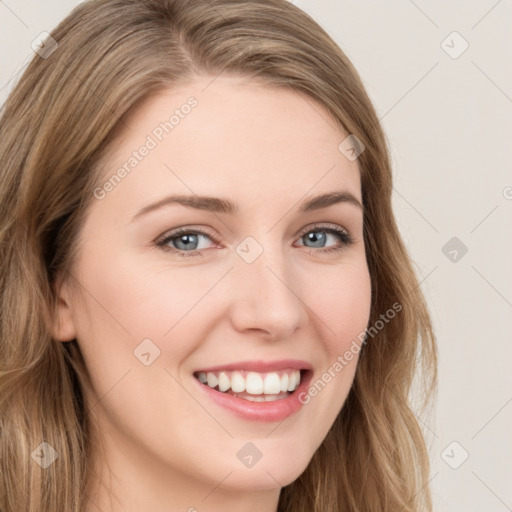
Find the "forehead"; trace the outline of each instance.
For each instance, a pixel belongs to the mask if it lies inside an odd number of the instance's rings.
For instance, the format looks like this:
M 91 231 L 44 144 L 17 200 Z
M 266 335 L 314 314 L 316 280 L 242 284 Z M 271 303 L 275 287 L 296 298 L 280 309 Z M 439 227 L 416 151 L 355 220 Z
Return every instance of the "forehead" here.
M 165 193 L 192 193 L 241 197 L 242 202 L 249 199 L 266 201 L 286 197 L 298 199 L 307 194 L 343 189 L 360 198 L 360 180 L 357 162 L 348 160 L 337 148 L 347 135 L 338 126 L 328 111 L 311 97 L 287 88 L 276 88 L 258 80 L 221 75 L 217 77 L 198 77 L 189 83 L 163 90 L 145 99 L 124 117 L 120 132 L 107 159 L 107 170 L 100 185 L 117 171 L 124 168 L 123 177 L 110 193 L 112 197 L 122 195 L 132 207 L 145 198 L 155 199 Z

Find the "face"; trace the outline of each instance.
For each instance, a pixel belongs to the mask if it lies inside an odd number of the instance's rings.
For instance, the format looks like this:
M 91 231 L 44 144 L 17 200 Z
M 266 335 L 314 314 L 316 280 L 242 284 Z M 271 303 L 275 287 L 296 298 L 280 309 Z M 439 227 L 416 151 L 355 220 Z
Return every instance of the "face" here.
M 250 79 L 199 77 L 194 82 L 162 92 L 144 101 L 124 119 L 123 129 L 113 145 L 81 233 L 79 254 L 69 275 L 59 282 L 59 337 L 63 342 L 76 337 L 91 377 L 93 393 L 86 396 L 92 421 L 102 435 L 105 454 L 128 493 L 142 473 L 165 487 L 200 499 L 215 487 L 215 494 L 275 490 L 292 482 L 304 471 L 341 409 L 353 382 L 358 353 L 339 367 L 338 363 L 367 325 L 370 312 L 370 281 L 364 248 L 360 173 L 356 161 L 349 161 L 337 148 L 347 135 L 338 129 L 326 110 L 310 98 L 289 90 L 279 90 Z M 310 201 L 323 194 L 341 194 L 336 201 Z M 189 197 L 182 203 L 165 198 L 173 196 Z

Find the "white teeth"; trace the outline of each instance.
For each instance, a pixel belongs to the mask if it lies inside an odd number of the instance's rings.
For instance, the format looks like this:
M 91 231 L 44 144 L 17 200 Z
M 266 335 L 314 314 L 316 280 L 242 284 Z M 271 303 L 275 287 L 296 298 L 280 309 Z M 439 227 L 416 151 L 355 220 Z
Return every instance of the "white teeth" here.
M 246 392 L 250 394 L 258 395 L 263 393 L 263 380 L 260 374 L 253 372 L 249 372 L 246 378 Z
M 249 401 L 258 402 L 275 401 L 284 398 L 286 398 L 286 396 L 282 396 L 280 397 L 275 395 L 257 396 L 247 396 L 247 395 L 242 398 Z
M 281 381 L 277 373 L 273 372 L 266 375 L 264 380 L 263 387 L 263 393 L 268 394 L 278 394 L 281 390 Z
M 296 372 L 294 372 L 290 375 L 288 387 L 288 391 L 292 391 L 297 388 L 300 381 L 300 373 Z
M 231 383 L 229 378 L 226 374 L 225 372 L 221 372 L 220 371 L 218 380 L 219 384 L 219 389 L 222 393 L 226 391 L 231 387 Z
M 218 379 L 216 375 L 214 373 L 208 372 L 207 375 L 207 382 L 208 386 L 213 388 L 217 386 L 218 384 Z
M 288 389 L 289 378 L 288 374 L 285 373 L 281 378 L 280 386 L 280 390 L 283 392 L 287 391 Z
M 231 388 L 233 392 L 237 393 L 245 391 L 246 387 L 246 383 L 244 377 L 238 372 L 234 372 L 231 377 Z
M 260 402 L 264 402 L 266 397 L 260 396 L 252 396 L 254 397 L 248 396 L 244 396 L 244 399 L 249 401 Z
M 293 392 L 300 385 L 300 371 L 288 369 L 274 372 L 263 373 L 250 371 L 251 372 L 240 371 L 198 372 L 197 376 L 198 380 L 212 388 L 218 387 L 219 391 L 225 392 L 231 389 L 233 393 L 240 393 L 244 392 L 254 395 L 268 395 L 265 397 L 252 397 L 248 399 L 256 398 L 260 401 L 273 400 L 275 395 L 284 392 Z

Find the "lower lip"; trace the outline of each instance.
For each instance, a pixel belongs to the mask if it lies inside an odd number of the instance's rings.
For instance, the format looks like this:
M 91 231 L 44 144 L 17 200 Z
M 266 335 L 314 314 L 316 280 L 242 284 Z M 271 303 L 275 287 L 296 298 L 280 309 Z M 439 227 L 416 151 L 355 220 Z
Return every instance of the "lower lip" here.
M 214 390 L 193 377 L 202 390 L 212 401 L 228 410 L 237 416 L 250 421 L 267 422 L 277 422 L 282 421 L 293 414 L 299 411 L 303 405 L 299 400 L 302 392 L 306 392 L 310 381 L 312 377 L 312 372 L 308 371 L 301 375 L 301 382 L 298 388 L 292 393 L 285 398 L 267 402 L 255 402 L 246 400 L 229 394 Z

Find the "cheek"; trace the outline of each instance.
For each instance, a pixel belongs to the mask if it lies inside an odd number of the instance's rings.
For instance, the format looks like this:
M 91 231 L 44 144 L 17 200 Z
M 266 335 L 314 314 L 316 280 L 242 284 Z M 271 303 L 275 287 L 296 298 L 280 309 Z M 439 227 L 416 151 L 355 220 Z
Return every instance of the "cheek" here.
M 348 264 L 326 269 L 307 282 L 309 292 L 307 301 L 315 326 L 318 342 L 318 353 L 320 360 L 317 371 L 308 388 L 299 398 L 307 410 L 311 411 L 308 421 L 308 427 L 316 434 L 309 439 L 309 449 L 313 453 L 319 446 L 341 410 L 351 388 L 356 371 L 361 343 L 369 320 L 371 304 L 371 281 L 366 264 L 362 262 Z
M 132 402 L 148 400 L 138 394 L 144 389 L 147 393 L 152 389 L 168 389 L 169 397 L 181 395 L 179 386 L 162 370 L 167 369 L 173 375 L 180 375 L 179 367 L 208 335 L 208 328 L 217 311 L 221 309 L 217 300 L 215 286 L 226 270 L 212 271 L 201 270 L 200 266 L 179 269 L 161 265 L 157 268 L 150 266 L 143 267 L 138 260 L 116 255 L 111 258 L 117 262 L 115 266 L 106 261 L 97 261 L 94 266 L 91 259 L 86 271 L 82 272 L 79 279 L 83 287 L 83 304 L 77 312 L 77 336 L 87 367 L 92 369 L 91 374 L 96 394 L 100 397 L 119 381 L 119 389 L 123 389 Z M 128 381 L 140 382 L 128 393 Z M 124 378 L 127 371 L 131 372 Z
M 307 283 L 306 303 L 310 307 L 317 319 L 316 323 L 322 331 L 322 338 L 326 344 L 331 357 L 344 351 L 366 328 L 369 320 L 371 301 L 371 283 L 369 274 L 366 264 L 362 264 L 333 267 L 316 276 Z
M 161 265 L 149 265 L 144 261 L 152 258 L 148 255 L 139 258 L 129 257 L 119 254 L 111 254 L 109 260 L 91 252 L 91 256 L 82 268 L 79 279 L 85 292 L 87 320 L 88 325 L 97 324 L 103 329 L 114 330 L 128 339 L 134 339 L 149 337 L 162 338 L 173 329 L 178 327 L 182 319 L 194 314 L 195 310 L 208 291 L 219 279 L 218 273 L 201 271 L 199 267 L 190 268 Z

